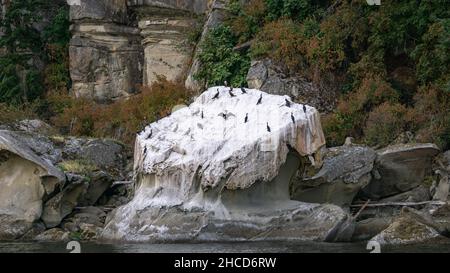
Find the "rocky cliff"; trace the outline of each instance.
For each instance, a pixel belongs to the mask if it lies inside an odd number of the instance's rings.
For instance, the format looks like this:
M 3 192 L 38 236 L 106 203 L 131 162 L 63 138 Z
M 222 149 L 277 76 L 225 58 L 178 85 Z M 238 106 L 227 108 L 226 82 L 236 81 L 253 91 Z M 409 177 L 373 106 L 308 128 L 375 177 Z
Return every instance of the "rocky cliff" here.
M 70 17 L 72 24 L 72 39 L 70 45 L 70 71 L 73 84 L 73 92 L 78 97 L 87 97 L 102 102 L 128 96 L 136 92 L 139 85 L 149 85 L 156 81 L 160 75 L 172 81 L 185 79 L 191 63 L 195 46 L 189 42 L 189 34 L 198 22 L 198 17 L 205 16 L 208 12 L 211 1 L 203 0 L 179 1 L 168 0 L 162 1 L 127 1 L 123 0 L 105 1 L 81 0 L 79 6 L 76 1 L 70 8 Z
M 144 60 L 139 29 L 133 25 L 128 15 L 126 0 L 105 1 L 83 0 L 80 5 L 72 5 L 70 9 L 70 18 L 72 22 L 72 39 L 70 43 L 70 71 L 72 82 L 72 89 L 76 97 L 86 97 L 101 101 L 105 101 L 128 96 L 136 91 L 136 85 L 142 83 Z

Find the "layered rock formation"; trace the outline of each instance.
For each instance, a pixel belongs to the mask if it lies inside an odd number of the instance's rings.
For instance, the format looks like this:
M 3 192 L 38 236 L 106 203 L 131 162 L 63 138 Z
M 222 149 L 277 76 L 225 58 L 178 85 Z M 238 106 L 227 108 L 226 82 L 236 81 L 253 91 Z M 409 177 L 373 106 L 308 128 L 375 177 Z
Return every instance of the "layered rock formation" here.
M 94 99 L 98 101 L 106 101 L 127 96 L 135 92 L 137 85 L 142 83 L 144 60 L 139 29 L 131 24 L 125 0 L 104 1 L 88 0 L 81 0 L 81 5 L 72 5 L 70 9 L 70 18 L 72 22 L 72 38 L 69 51 L 70 57 L 70 70 L 72 81 L 72 89 L 76 97 L 85 97 Z
M 80 5 L 71 5 L 70 11 L 72 26 L 72 39 L 70 45 L 70 71 L 73 84 L 72 89 L 76 96 L 91 98 L 100 102 L 114 100 L 135 93 L 138 85 L 149 85 L 158 80 L 158 76 L 162 76 L 172 81 L 177 80 L 184 80 L 189 69 L 193 53 L 193 46 L 189 41 L 189 34 L 198 22 L 197 17 L 202 16 L 208 11 L 209 1 L 205 0 L 177 1 L 168 0 L 160 1 L 147 0 L 143 1 L 130 1 L 122 0 L 106 1 L 80 0 Z
M 175 112 L 170 116 L 150 125 L 137 137 L 135 149 L 136 195 L 131 202 L 112 213 L 108 220 L 102 238 L 110 240 L 148 241 L 194 240 L 230 240 L 289 239 L 332 240 L 348 216 L 341 208 L 333 205 L 311 204 L 290 200 L 289 184 L 299 165 L 301 155 L 311 155 L 325 143 L 320 123 L 319 112 L 307 105 L 305 113 L 302 105 L 293 104 L 289 107 L 285 105 L 286 97 L 272 95 L 256 90 L 247 89 L 245 94 L 239 89 L 235 89 L 230 93 L 230 88 L 214 87 L 205 92 L 190 105 Z
M 165 76 L 169 81 L 184 80 L 184 76 L 189 66 L 193 49 L 188 39 L 189 34 L 198 22 L 193 14 L 203 14 L 206 10 L 205 1 L 191 1 L 192 3 L 173 1 L 175 3 L 166 3 L 162 1 L 131 1 L 130 5 L 138 14 L 139 26 L 145 58 L 143 83 L 147 85 L 150 85 L 158 80 L 158 76 Z

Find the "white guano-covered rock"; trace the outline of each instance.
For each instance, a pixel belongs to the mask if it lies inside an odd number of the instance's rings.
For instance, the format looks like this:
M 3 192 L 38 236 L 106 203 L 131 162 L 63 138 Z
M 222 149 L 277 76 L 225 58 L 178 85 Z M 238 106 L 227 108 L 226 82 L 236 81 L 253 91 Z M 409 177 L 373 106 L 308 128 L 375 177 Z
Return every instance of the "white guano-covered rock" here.
M 243 94 L 240 89 L 233 89 L 234 98 L 229 93 L 229 88 L 223 87 L 215 87 L 210 89 L 197 98 L 193 104 L 174 113 L 170 116 L 150 125 L 137 137 L 135 151 L 135 168 L 139 173 L 160 175 L 165 174 L 177 175 L 198 173 L 201 177 L 201 188 L 216 187 L 223 178 L 228 177 L 224 186 L 229 189 L 247 188 L 257 181 L 270 181 L 276 176 L 281 165 L 285 161 L 289 145 L 301 155 L 308 155 L 313 153 L 325 143 L 320 121 L 320 114 L 313 108 L 306 105 L 306 114 L 303 110 L 303 105 L 292 103 L 291 107 L 284 106 L 288 97 L 272 95 L 256 90 L 247 89 L 247 94 Z M 219 89 L 219 99 L 212 99 L 216 94 Z M 295 124 L 291 118 L 291 113 L 295 119 Z M 248 122 L 244 121 L 248 113 Z M 257 104 L 262 95 L 261 103 Z M 271 128 L 269 133 L 267 124 Z M 148 138 L 151 132 L 152 136 Z
M 190 106 L 178 110 L 171 115 L 147 126 L 145 130 L 137 136 L 135 150 L 135 172 L 137 180 L 135 197 L 131 202 L 119 208 L 109 216 L 102 238 L 112 240 L 145 241 L 190 240 L 195 239 L 203 240 L 296 239 L 330 240 L 348 216 L 338 206 L 311 204 L 290 200 L 289 183 L 299 166 L 301 156 L 312 154 L 325 144 L 319 113 L 314 108 L 298 104 L 291 103 L 290 108 L 285 104 L 289 97 L 272 95 L 256 90 L 234 88 L 231 95 L 228 87 L 214 87 L 201 94 Z

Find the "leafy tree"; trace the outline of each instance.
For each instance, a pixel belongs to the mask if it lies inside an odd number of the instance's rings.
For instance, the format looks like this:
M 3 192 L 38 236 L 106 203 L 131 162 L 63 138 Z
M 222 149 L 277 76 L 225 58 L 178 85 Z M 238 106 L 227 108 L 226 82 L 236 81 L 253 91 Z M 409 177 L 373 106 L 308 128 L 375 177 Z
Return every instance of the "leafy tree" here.
M 33 25 L 40 20 L 39 10 L 43 7 L 43 2 L 39 0 L 27 0 L 17 1 L 11 1 L 4 18 L 0 21 L 0 26 L 3 31 L 3 36 L 0 37 L 0 47 L 4 48 L 6 52 L 0 59 L 0 63 L 3 64 L 0 68 L 0 102 L 13 103 L 17 103 L 34 99 L 42 90 L 42 82 L 37 69 L 33 65 L 34 61 L 42 56 L 42 43 L 39 31 Z
M 0 38 L 0 48 L 4 49 L 4 54 L 0 56 L 0 98 L 0 102 L 12 104 L 19 104 L 40 98 L 45 91 L 44 82 L 53 90 L 53 86 L 69 85 L 67 57 L 68 53 L 67 46 L 70 39 L 68 12 L 67 7 L 63 7 L 49 0 L 13 0 L 9 4 L 5 15 L 0 24 L 3 34 Z M 53 13 L 57 10 L 56 14 L 42 32 L 38 29 L 37 25 L 42 22 L 42 11 Z M 49 67 L 42 69 L 46 63 Z M 55 83 L 56 79 L 60 82 Z
M 207 86 L 223 84 L 225 80 L 234 86 L 244 86 L 246 83 L 246 77 L 250 64 L 250 57 L 246 54 L 242 55 L 235 51 L 233 49 L 237 42 L 237 38 L 231 32 L 230 27 L 222 25 L 211 30 L 209 34 L 205 38 L 203 42 L 200 46 L 201 48 L 199 56 L 201 67 L 199 71 L 195 76 L 198 80 L 203 80 Z

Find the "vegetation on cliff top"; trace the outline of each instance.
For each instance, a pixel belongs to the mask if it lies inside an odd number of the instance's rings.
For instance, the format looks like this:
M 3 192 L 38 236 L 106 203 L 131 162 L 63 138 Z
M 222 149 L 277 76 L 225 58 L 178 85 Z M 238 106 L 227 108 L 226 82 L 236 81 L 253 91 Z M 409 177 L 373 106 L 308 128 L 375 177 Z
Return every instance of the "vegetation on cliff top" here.
M 402 132 L 407 130 L 415 132 L 417 141 L 437 143 L 442 148 L 450 148 L 450 72 L 450 10 L 445 8 L 446 1 L 383 1 L 381 6 L 368 6 L 365 1 L 346 0 L 340 1 L 282 0 L 252 0 L 246 1 L 232 0 L 229 7 L 233 15 L 231 19 L 218 29 L 231 30 L 221 33 L 220 40 L 230 41 L 229 49 L 246 42 L 252 43 L 250 51 L 235 51 L 226 55 L 220 55 L 221 49 L 213 45 L 204 45 L 208 55 L 219 56 L 218 63 L 228 63 L 246 60 L 249 53 L 254 58 L 269 58 L 286 67 L 291 75 L 298 75 L 318 84 L 326 74 L 333 73 L 343 80 L 335 83 L 342 91 L 335 112 L 324 115 L 323 122 L 326 137 L 329 145 L 341 145 L 347 135 L 371 145 L 380 146 L 389 144 Z M 228 79 L 245 77 L 242 70 L 229 66 L 220 74 L 227 75 Z M 208 69 L 214 64 L 205 62 Z M 217 37 L 214 30 L 210 36 Z

